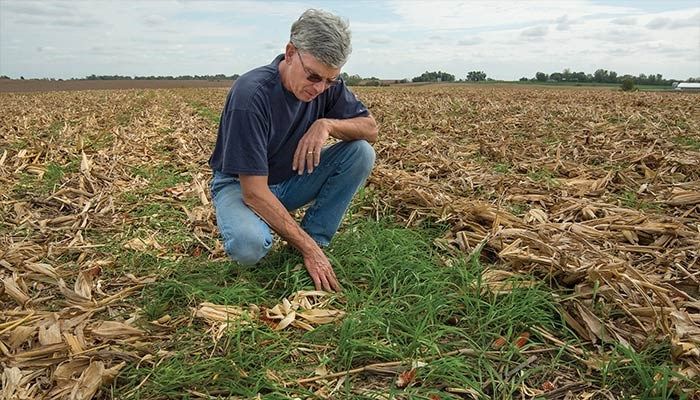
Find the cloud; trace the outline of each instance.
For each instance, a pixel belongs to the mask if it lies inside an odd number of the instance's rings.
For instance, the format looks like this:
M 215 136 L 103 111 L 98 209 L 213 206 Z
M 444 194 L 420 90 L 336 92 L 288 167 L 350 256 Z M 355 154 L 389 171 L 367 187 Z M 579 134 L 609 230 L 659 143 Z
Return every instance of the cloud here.
M 617 16 L 627 15 L 635 9 L 629 7 L 598 4 L 588 0 L 546 1 L 530 1 L 514 2 L 510 0 L 472 1 L 459 2 L 439 0 L 429 1 L 416 1 L 394 0 L 387 3 L 394 13 L 398 16 L 402 23 L 398 25 L 402 29 L 410 29 L 414 27 L 436 31 L 463 30 L 485 28 L 492 30 L 505 30 L 530 26 L 552 21 L 553 17 L 565 15 L 572 20 L 591 15 L 593 9 L 596 13 Z
M 694 15 L 686 18 L 680 18 L 658 17 L 654 18 L 645 25 L 648 28 L 654 30 L 665 29 L 678 29 L 685 28 L 689 27 L 700 28 L 700 11 Z
M 571 26 L 574 24 L 579 23 L 579 21 L 577 21 L 569 19 L 568 15 L 565 14 L 555 19 L 556 24 L 556 29 L 560 31 L 565 31 L 570 30 Z
M 42 52 L 49 53 L 53 53 L 57 52 L 57 48 L 50 46 L 38 46 L 36 49 L 37 52 L 42 53 Z
M 390 38 L 386 37 L 373 37 L 369 39 L 369 42 L 375 44 L 388 44 L 392 42 L 392 41 Z
M 470 46 L 479 44 L 483 42 L 483 40 L 479 37 L 472 37 L 472 38 L 461 40 L 460 40 L 456 43 L 461 46 Z
M 674 29 L 684 28 L 689 27 L 700 28 L 700 11 L 692 16 L 687 18 L 680 18 L 675 20 L 671 22 L 669 28 Z
M 19 2 L 3 1 L 3 11 L 12 14 L 18 14 L 31 17 L 45 17 L 68 16 L 74 15 L 75 12 L 68 6 L 60 2 L 35 2 L 31 1 Z
M 667 26 L 671 23 L 671 19 L 670 18 L 662 17 L 658 17 L 653 19 L 645 25 L 648 28 L 654 30 L 663 28 Z
M 545 26 L 536 26 L 534 27 L 528 28 L 521 31 L 521 36 L 528 37 L 541 37 L 545 36 L 548 32 L 548 28 Z
M 649 40 L 649 35 L 638 29 L 624 29 L 612 28 L 587 36 L 589 37 L 604 42 L 623 43 L 621 42 L 630 43 L 644 42 Z
M 160 25 L 164 24 L 167 20 L 164 16 L 155 14 L 151 14 L 142 19 L 146 25 Z
M 612 24 L 628 26 L 636 25 L 637 19 L 634 17 L 620 17 L 622 18 L 617 18 L 610 21 Z

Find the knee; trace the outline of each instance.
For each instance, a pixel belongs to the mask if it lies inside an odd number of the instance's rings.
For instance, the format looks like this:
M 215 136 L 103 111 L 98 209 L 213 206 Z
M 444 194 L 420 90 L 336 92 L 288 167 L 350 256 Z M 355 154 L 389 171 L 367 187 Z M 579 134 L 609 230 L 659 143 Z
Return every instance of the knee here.
M 374 149 L 371 144 L 364 140 L 356 140 L 348 143 L 352 154 L 351 160 L 352 160 L 354 169 L 366 176 L 370 173 L 374 165 L 376 156 Z
M 224 247 L 229 257 L 235 261 L 242 265 L 253 265 L 259 262 L 269 251 L 272 245 L 272 238 L 268 237 L 252 232 L 237 232 L 237 234 L 224 238 Z

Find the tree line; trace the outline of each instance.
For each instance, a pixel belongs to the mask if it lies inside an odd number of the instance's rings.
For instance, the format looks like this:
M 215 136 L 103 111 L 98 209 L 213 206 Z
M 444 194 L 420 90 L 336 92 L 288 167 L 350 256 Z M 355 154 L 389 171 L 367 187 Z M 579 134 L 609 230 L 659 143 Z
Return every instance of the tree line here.
M 665 79 L 662 74 L 646 74 L 642 73 L 637 76 L 628 74 L 620 75 L 617 72 L 604 69 L 598 69 L 593 74 L 581 72 L 573 72 L 569 69 L 565 69 L 561 72 L 554 72 L 549 74 L 542 72 L 537 72 L 533 78 L 522 77 L 519 81 L 544 82 L 565 82 L 588 83 L 605 83 L 618 84 L 626 81 L 630 81 L 637 85 L 670 85 L 674 82 L 681 81 L 677 79 Z M 696 78 L 691 77 L 686 80 L 688 82 L 700 82 L 700 77 Z
M 238 78 L 238 74 L 228 76 L 224 74 L 208 75 L 191 75 L 169 76 L 133 76 L 135 77 L 118 75 L 97 75 L 93 74 L 81 79 L 83 80 L 234 80 Z M 79 78 L 72 78 L 69 80 L 82 80 Z
M 484 71 L 469 71 L 466 76 L 466 79 L 462 79 L 456 80 L 455 75 L 440 71 L 426 71 L 419 76 L 412 78 L 412 82 L 454 82 L 473 81 L 471 82 L 491 80 Z
M 533 78 L 522 77 L 519 81 L 528 82 L 558 82 L 581 83 L 599 83 L 618 84 L 630 81 L 636 85 L 669 85 L 682 80 L 665 78 L 660 74 L 620 75 L 614 71 L 603 69 L 596 70 L 593 74 L 582 72 L 574 72 L 567 68 L 560 72 L 547 73 L 537 72 Z M 237 74 L 230 75 L 220 74 L 213 75 L 145 76 L 100 75 L 92 74 L 83 78 L 71 78 L 66 80 L 209 80 L 235 80 L 241 75 Z M 467 73 L 465 78 L 456 80 L 455 75 L 440 71 L 426 71 L 419 76 L 412 78 L 412 82 L 466 82 L 494 81 L 483 71 L 474 70 Z M 391 83 L 407 83 L 409 79 L 393 80 L 389 81 L 380 79 L 374 76 L 366 78 L 356 74 L 351 75 L 345 72 L 340 75 L 348 86 L 382 86 Z M 689 77 L 685 82 L 700 82 L 700 77 Z M 63 79 L 43 78 L 38 80 L 53 81 L 63 81 Z M 0 80 L 12 79 L 5 75 L 1 75 Z M 26 78 L 20 77 L 21 81 Z

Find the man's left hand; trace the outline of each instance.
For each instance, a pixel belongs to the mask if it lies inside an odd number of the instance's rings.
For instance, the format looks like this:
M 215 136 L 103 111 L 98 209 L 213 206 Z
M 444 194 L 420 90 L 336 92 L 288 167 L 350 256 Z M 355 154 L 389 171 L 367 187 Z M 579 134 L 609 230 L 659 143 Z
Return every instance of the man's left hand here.
M 303 174 L 305 168 L 308 173 L 312 173 L 314 168 L 319 165 L 320 161 L 321 151 L 326 142 L 330 136 L 330 121 L 323 119 L 319 119 L 314 122 L 298 143 L 293 160 L 292 169 L 298 172 L 299 175 Z

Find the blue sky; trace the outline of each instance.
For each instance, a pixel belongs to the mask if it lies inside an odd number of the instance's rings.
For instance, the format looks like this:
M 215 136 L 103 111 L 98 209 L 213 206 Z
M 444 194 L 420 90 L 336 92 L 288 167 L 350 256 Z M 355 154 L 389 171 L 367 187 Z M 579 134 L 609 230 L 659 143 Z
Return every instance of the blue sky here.
M 82 77 L 92 74 L 149 75 L 239 74 L 270 61 L 283 49 L 288 39 L 290 26 L 305 9 L 313 7 L 332 11 L 348 19 L 353 33 L 353 54 L 343 70 L 349 73 L 391 79 L 412 78 L 427 70 L 443 70 L 463 79 L 470 70 L 482 70 L 495 79 L 515 79 L 534 76 L 537 71 L 554 72 L 565 68 L 592 73 L 597 68 L 615 69 L 619 74 L 660 73 L 666 77 L 682 79 L 700 76 L 700 1 L 599 1 L 593 0 L 527 1 L 419 1 L 415 0 L 290 2 L 263 1 L 128 0 L 64 1 L 0 0 L 0 75 L 30 78 L 50 77 L 59 78 Z

